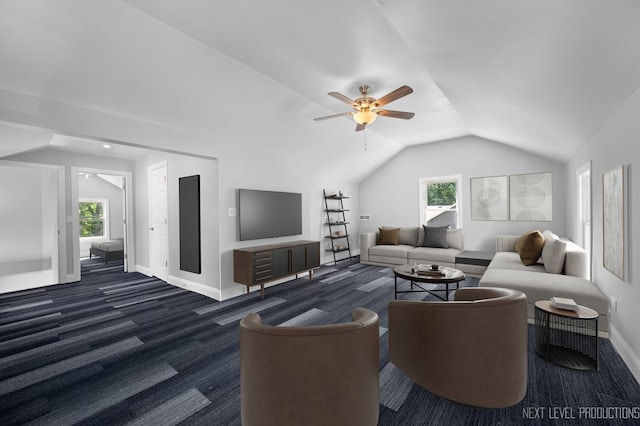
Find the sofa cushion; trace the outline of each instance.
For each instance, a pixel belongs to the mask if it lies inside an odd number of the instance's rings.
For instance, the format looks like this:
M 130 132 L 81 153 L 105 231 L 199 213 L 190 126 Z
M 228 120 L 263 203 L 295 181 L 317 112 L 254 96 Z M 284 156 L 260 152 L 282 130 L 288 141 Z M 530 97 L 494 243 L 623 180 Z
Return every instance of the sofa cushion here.
M 517 252 L 515 246 L 521 236 L 507 235 L 496 235 L 496 252 Z
M 463 250 L 463 229 L 447 229 L 447 241 L 449 248 L 455 248 L 453 249 Z
M 423 225 L 424 233 L 424 237 L 422 245 L 423 247 L 444 248 L 448 248 L 447 235 L 448 226 L 436 227 L 432 227 Z
M 552 275 L 528 271 L 518 271 L 489 268 L 480 280 L 479 287 L 494 287 L 509 288 L 522 291 L 527 295 L 528 303 L 532 304 L 539 300 L 548 300 L 552 297 L 559 297 L 570 298 L 580 305 L 590 307 L 602 315 L 608 315 L 609 307 L 607 298 L 587 279 L 557 274 Z
M 433 263 L 454 265 L 456 256 L 460 253 L 460 250 L 451 248 L 447 249 L 428 247 L 418 247 L 410 250 L 409 249 L 408 256 L 409 261 L 415 261 L 418 263 Z
M 546 271 L 550 273 L 561 274 L 563 270 L 564 266 L 566 246 L 565 242 L 561 240 L 554 234 L 550 231 L 547 230 L 543 232 L 544 238 L 544 244 L 541 255 Z
M 418 227 L 401 227 L 398 236 L 398 243 L 408 245 L 414 246 L 418 246 L 418 238 L 419 236 Z
M 380 227 L 379 230 L 379 236 L 377 244 L 382 245 L 399 245 L 398 239 L 400 228 Z
M 538 230 L 528 232 L 522 235 L 516 244 L 516 250 L 519 254 L 523 264 L 529 266 L 537 263 L 541 255 L 545 240 L 543 234 Z
M 379 245 L 369 248 L 369 260 L 375 260 L 378 262 L 382 261 L 383 258 L 388 259 L 400 259 L 401 263 L 407 263 L 407 253 L 414 248 L 410 246 L 404 244 L 400 244 L 396 246 L 392 245 Z M 399 262 L 393 261 L 389 263 L 397 263 Z
M 494 256 L 488 268 L 489 269 L 501 269 L 519 271 L 528 271 L 540 273 L 547 273 L 543 265 L 538 263 L 528 266 L 523 264 L 518 253 L 514 252 L 497 252 Z
M 566 243 L 565 249 L 564 274 L 584 278 L 589 279 L 590 275 L 589 255 L 583 248 L 572 242 L 567 240 L 562 240 Z

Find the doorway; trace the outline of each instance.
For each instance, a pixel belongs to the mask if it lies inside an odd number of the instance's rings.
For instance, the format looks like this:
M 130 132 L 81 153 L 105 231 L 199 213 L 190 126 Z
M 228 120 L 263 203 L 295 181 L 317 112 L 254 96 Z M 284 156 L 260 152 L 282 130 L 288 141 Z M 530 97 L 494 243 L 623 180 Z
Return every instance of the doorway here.
M 90 256 L 91 248 L 94 245 L 101 251 L 104 257 L 97 255 L 96 262 L 115 262 L 115 257 L 111 255 L 107 256 L 106 251 L 122 248 L 122 264 L 125 272 L 129 271 L 129 264 L 135 265 L 135 261 L 132 257 L 134 244 L 133 217 L 133 203 L 131 191 L 127 189 L 131 187 L 132 172 L 89 168 L 71 167 L 72 183 L 72 211 L 74 251 L 76 255 L 74 262 L 74 270 L 75 280 L 79 280 L 81 273 L 81 260 Z
M 576 234 L 576 243 L 586 250 L 591 260 L 592 239 L 591 238 L 592 234 L 591 221 L 592 206 L 591 193 L 591 165 L 590 162 L 577 169 L 576 173 L 577 187 L 577 214 L 576 221 L 577 225 Z

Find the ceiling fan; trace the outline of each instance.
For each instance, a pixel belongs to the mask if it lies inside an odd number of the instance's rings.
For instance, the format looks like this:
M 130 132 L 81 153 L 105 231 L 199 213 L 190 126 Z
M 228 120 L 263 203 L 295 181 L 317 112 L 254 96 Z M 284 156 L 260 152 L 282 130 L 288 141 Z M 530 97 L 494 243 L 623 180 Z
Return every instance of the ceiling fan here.
M 355 130 L 358 131 L 364 130 L 367 124 L 373 123 L 379 115 L 392 118 L 411 119 L 415 114 L 411 112 L 398 111 L 383 109 L 378 108 L 407 95 L 413 93 L 413 89 L 405 85 L 376 100 L 368 95 L 370 88 L 367 84 L 359 87 L 362 96 L 353 100 L 337 92 L 330 92 L 327 94 L 353 107 L 354 111 L 315 118 L 316 121 L 348 115 L 352 116 L 357 125 Z

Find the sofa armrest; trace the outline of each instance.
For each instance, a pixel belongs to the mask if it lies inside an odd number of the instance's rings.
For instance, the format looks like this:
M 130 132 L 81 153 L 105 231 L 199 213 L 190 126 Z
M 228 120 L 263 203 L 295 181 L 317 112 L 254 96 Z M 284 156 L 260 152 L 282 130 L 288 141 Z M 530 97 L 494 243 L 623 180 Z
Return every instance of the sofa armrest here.
M 518 240 L 521 236 L 503 235 L 497 235 L 496 238 L 496 252 L 514 252 L 516 251 L 515 247 Z
M 377 241 L 377 232 L 370 232 L 368 233 L 364 233 L 360 234 L 359 244 L 360 250 L 360 257 L 361 261 L 368 261 L 368 252 L 369 248 L 375 246 Z
M 590 278 L 590 266 L 588 253 L 578 245 L 568 240 L 562 239 L 566 242 L 565 253 L 565 259 L 563 273 L 567 275 L 588 279 Z

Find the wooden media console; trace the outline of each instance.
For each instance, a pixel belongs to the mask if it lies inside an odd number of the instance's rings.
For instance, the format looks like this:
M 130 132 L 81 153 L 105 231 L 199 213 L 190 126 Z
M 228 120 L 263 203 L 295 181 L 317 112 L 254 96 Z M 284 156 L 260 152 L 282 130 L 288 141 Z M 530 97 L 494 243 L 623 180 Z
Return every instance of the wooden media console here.
M 264 298 L 264 284 L 273 281 L 290 276 L 305 272 L 309 272 L 309 281 L 313 276 L 313 269 L 320 267 L 320 243 L 316 241 L 301 240 L 292 242 L 243 248 L 234 250 L 234 281 L 247 286 L 247 294 L 252 286 L 260 285 L 262 298 Z

